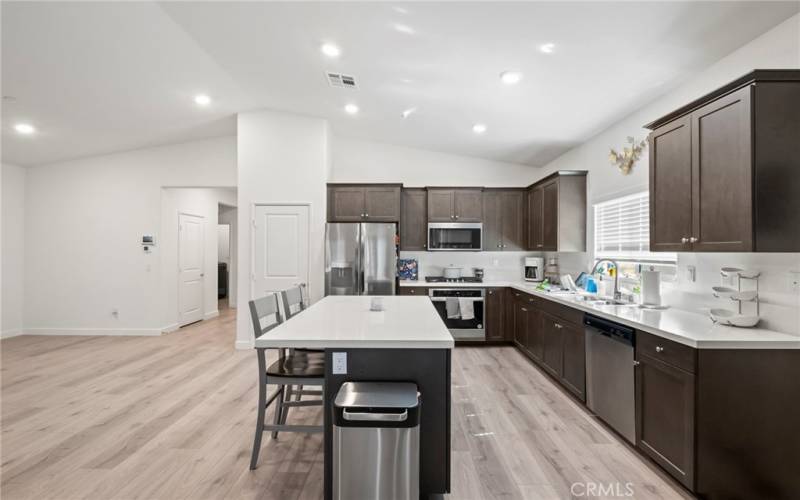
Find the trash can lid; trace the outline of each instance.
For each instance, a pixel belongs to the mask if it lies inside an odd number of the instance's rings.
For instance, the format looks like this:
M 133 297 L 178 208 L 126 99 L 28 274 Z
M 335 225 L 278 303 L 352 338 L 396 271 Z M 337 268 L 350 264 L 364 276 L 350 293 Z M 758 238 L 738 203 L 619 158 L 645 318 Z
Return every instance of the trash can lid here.
M 418 390 L 416 384 L 396 382 L 345 382 L 341 387 L 334 401 L 335 406 L 341 408 L 363 408 L 367 407 L 378 408 L 415 408 L 418 404 Z

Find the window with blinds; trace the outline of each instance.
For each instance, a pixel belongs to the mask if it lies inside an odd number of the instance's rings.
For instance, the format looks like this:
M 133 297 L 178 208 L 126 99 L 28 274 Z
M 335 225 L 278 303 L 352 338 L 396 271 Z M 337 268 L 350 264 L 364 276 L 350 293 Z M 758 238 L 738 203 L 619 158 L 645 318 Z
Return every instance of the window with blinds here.
M 612 258 L 618 260 L 638 262 L 675 263 L 677 259 L 677 254 L 660 252 L 654 253 L 649 251 L 649 198 L 647 191 L 606 201 L 594 205 L 594 222 L 595 258 Z

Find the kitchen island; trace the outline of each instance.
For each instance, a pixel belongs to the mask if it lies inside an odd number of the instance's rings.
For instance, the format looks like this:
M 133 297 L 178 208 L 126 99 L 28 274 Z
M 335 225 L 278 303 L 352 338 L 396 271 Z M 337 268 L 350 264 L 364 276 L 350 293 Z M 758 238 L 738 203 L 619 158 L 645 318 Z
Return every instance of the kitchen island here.
M 255 347 L 272 348 L 305 348 L 324 349 L 326 359 L 324 397 L 324 451 L 325 461 L 324 488 L 326 500 L 332 499 L 332 417 L 331 406 L 341 385 L 347 381 L 399 381 L 416 383 L 421 394 L 420 431 L 420 499 L 432 494 L 446 494 L 450 489 L 450 381 L 452 337 L 427 297 L 392 296 L 376 297 L 383 305 L 383 311 L 370 311 L 374 296 L 328 296 L 256 340 Z

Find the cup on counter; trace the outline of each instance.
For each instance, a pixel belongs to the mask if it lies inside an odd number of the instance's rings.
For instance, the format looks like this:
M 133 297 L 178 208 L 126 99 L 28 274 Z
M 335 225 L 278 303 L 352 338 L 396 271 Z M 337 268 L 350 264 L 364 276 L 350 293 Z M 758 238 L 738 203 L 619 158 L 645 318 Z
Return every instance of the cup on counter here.
M 377 312 L 386 310 L 384 308 L 384 306 L 383 297 L 375 296 L 377 297 L 372 297 L 370 305 L 370 311 L 375 311 Z

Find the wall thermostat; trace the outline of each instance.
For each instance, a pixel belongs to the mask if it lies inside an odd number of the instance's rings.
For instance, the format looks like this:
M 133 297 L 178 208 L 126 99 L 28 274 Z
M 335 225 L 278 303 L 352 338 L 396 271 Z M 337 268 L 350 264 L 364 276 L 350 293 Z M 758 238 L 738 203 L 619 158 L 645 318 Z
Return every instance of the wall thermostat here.
M 141 244 L 145 252 L 149 252 L 151 247 L 155 246 L 156 244 L 154 235 L 150 235 L 146 234 L 142 236 Z

